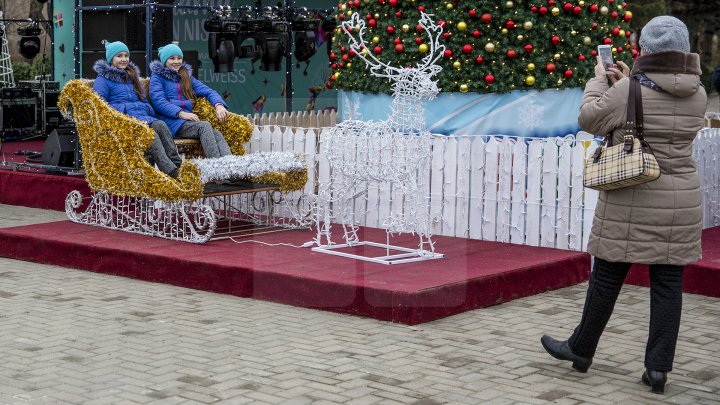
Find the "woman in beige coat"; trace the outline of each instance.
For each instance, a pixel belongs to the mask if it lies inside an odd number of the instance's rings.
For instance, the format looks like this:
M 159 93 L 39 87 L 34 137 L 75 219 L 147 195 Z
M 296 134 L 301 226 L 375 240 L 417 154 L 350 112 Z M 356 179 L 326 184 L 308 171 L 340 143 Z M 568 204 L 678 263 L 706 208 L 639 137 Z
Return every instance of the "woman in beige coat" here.
M 689 38 L 686 26 L 675 17 L 661 16 L 653 19 L 642 29 L 640 40 L 641 55 L 636 61 L 632 73 L 622 63 L 624 70 L 611 69 L 609 86 L 605 70 L 600 62 L 595 69 L 595 76 L 586 85 L 579 116 L 579 126 L 590 133 L 613 136 L 613 145 L 623 142 L 630 79 L 624 76 L 630 75 L 641 82 L 645 138 L 651 146 L 661 169 L 661 175 L 657 180 L 639 185 L 600 193 L 587 250 L 595 259 L 581 321 L 568 341 L 558 341 L 546 335 L 541 340 L 544 348 L 555 358 L 572 361 L 575 369 L 585 373 L 591 364 L 600 337 L 609 319 L 627 273 L 633 263 L 649 264 L 651 285 L 651 314 L 642 381 L 656 393 L 663 393 L 668 373 L 672 368 L 681 316 L 683 267 L 701 257 L 700 239 L 702 226 L 701 194 L 692 149 L 693 139 L 702 127 L 707 101 L 706 93 L 700 82 L 700 64 L 698 55 L 690 52 Z

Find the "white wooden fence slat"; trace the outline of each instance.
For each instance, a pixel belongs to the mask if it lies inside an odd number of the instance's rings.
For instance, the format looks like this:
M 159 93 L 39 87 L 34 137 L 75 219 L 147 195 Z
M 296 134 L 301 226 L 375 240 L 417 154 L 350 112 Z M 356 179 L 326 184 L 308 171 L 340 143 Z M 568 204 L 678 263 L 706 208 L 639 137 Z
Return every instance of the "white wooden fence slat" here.
M 540 223 L 540 246 L 547 247 L 555 247 L 556 232 L 555 228 L 556 220 L 557 196 L 557 173 L 558 167 L 557 163 L 558 153 L 558 148 L 554 139 L 545 139 L 543 147 L 542 187 Z
M 470 193 L 469 210 L 469 237 L 475 239 L 482 239 L 482 224 L 484 201 L 484 194 L 485 186 L 484 182 L 485 172 L 485 150 L 486 144 L 483 137 L 478 136 L 472 138 L 471 153 Z
M 582 168 L 584 167 L 585 155 L 585 150 L 583 142 L 575 142 L 572 152 L 572 168 L 570 188 L 571 188 L 570 205 L 569 240 L 568 248 L 571 250 L 580 250 L 582 246 L 582 240 L 583 232 L 582 228 L 583 222 L 583 200 L 584 196 L 583 177 L 583 173 Z
M 521 244 L 525 244 L 525 230 L 526 212 L 527 208 L 526 199 L 527 163 L 527 145 L 524 138 L 519 138 L 513 147 L 513 166 L 512 179 L 511 200 L 510 243 Z
M 445 144 L 443 195 L 443 224 L 442 235 L 454 236 L 456 227 L 456 219 L 455 215 L 456 211 L 457 195 L 457 170 L 458 164 L 457 160 L 458 148 L 457 137 L 450 137 Z
M 431 234 L 441 234 L 443 223 L 443 194 L 444 172 L 444 156 L 446 137 L 435 137 L 433 140 L 433 152 L 431 166 L 430 195 L 430 208 Z
M 568 250 L 570 234 L 570 210 L 572 171 L 572 144 L 575 140 L 564 140 L 560 146 L 558 158 L 557 202 L 556 221 L 556 241 L 555 248 Z
M 499 150 L 498 140 L 493 136 L 487 141 L 485 149 L 485 158 L 484 195 L 483 203 L 482 230 L 483 240 L 496 241 L 497 208 L 498 184 L 498 148 Z
M 272 138 L 271 142 L 270 151 L 282 151 L 283 145 L 283 135 L 284 129 L 280 126 L 274 126 L 272 133 Z
M 540 246 L 540 218 L 541 196 L 542 174 L 543 141 L 539 139 L 533 139 L 528 148 L 527 192 L 526 229 L 526 244 L 533 246 Z
M 584 198 L 583 221 L 583 239 L 582 250 L 586 252 L 592 225 L 593 218 L 599 195 L 599 191 L 587 188 L 584 188 Z M 598 142 L 592 141 L 587 149 L 586 156 L 591 156 L 598 146 Z
M 511 206 L 512 171 L 513 161 L 513 147 L 517 140 L 505 137 L 500 144 L 499 163 L 499 188 L 497 210 L 497 240 L 501 242 L 510 242 Z
M 469 221 L 470 191 L 471 161 L 471 139 L 465 136 L 458 139 L 458 154 L 457 185 L 456 193 L 457 195 L 456 220 L 455 218 L 456 227 L 455 236 L 465 238 L 469 237 L 469 230 L 470 226 Z

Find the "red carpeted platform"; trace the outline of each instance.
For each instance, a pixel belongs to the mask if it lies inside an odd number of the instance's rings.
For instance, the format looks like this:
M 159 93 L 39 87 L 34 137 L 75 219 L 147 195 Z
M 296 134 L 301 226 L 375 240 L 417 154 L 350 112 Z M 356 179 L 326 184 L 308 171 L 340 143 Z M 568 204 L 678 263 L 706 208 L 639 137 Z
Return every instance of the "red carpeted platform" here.
M 44 140 L 31 140 L 33 141 L 3 142 L 0 157 L 0 203 L 5 204 L 56 210 L 64 210 L 65 199 L 68 193 L 74 190 L 78 190 L 85 196 L 89 195 L 89 189 L 84 177 L 53 174 L 48 174 L 43 170 L 28 168 L 15 169 L 1 164 L 5 162 L 26 163 L 26 156 L 14 153 L 22 150 L 42 152 Z
M 702 250 L 703 258 L 696 262 L 686 266 L 684 273 L 683 288 L 683 292 L 715 297 L 720 297 L 720 227 L 714 227 L 703 230 L 702 237 Z M 648 266 L 644 265 L 634 265 L 627 277 L 626 282 L 637 285 L 644 286 L 649 286 Z
M 309 249 L 247 243 L 237 244 L 230 240 L 212 241 L 204 245 L 196 245 L 143 236 L 62 221 L 46 224 L 0 229 L 0 256 L 104 273 L 317 309 L 366 316 L 387 321 L 416 324 L 582 282 L 589 275 L 589 256 L 584 253 L 448 237 L 436 237 L 437 250 L 447 255 L 445 259 L 387 266 L 313 252 Z M 266 243 L 289 243 L 298 246 L 311 240 L 314 234 L 309 231 L 286 231 L 255 237 Z M 416 246 L 416 238 L 409 235 L 392 238 L 392 244 L 410 247 Z M 364 229 L 365 240 L 385 241 L 385 232 L 374 229 Z

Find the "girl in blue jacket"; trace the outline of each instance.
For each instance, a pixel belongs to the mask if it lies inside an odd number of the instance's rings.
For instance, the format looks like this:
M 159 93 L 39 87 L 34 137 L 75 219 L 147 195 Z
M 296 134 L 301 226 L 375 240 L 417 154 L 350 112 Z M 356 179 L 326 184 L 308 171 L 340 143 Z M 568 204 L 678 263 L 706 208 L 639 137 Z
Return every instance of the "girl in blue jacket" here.
M 150 82 L 150 98 L 158 113 L 158 117 L 166 123 L 174 137 L 187 138 L 199 138 L 206 156 L 210 158 L 220 157 L 231 154 L 229 146 L 221 133 L 213 128 L 209 122 L 200 120 L 198 116 L 192 112 L 193 102 L 196 97 L 205 97 L 215 108 L 218 119 L 223 123 L 227 117 L 227 109 L 222 97 L 216 92 L 192 76 L 192 67 L 183 61 L 183 52 L 176 44 L 172 43 L 158 49 L 160 61 L 153 61 L 150 66 L 152 74 Z
M 129 51 L 127 46 L 119 41 L 105 43 L 106 53 L 106 60 L 98 60 L 94 65 L 94 69 L 98 74 L 93 86 L 94 90 L 112 107 L 120 112 L 148 123 L 155 133 L 155 139 L 146 153 L 150 155 L 160 170 L 174 178 L 178 176 L 178 169 L 182 162 L 169 129 L 164 122 L 154 117 L 155 113 L 142 90 L 139 77 L 139 69 L 129 59 Z

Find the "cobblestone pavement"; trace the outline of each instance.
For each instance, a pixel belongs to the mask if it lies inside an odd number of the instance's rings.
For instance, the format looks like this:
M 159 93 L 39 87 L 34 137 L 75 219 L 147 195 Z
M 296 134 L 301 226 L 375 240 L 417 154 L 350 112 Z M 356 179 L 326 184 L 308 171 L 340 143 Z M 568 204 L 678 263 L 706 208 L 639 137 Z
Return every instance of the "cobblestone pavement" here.
M 343 315 L 32 263 L 0 258 L 0 404 L 248 403 L 321 404 L 430 404 L 655 403 L 717 404 L 720 397 L 720 299 L 686 295 L 676 364 L 664 396 L 652 394 L 639 382 L 647 331 L 648 289 L 626 285 L 589 373 L 581 374 L 543 352 L 538 340 L 543 333 L 566 337 L 579 318 L 586 284 L 534 296 L 412 327 Z M 0 205 L 0 227 L 63 218 L 56 213 Z

